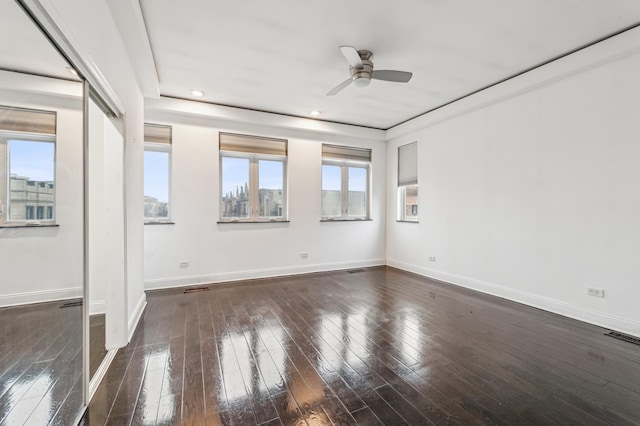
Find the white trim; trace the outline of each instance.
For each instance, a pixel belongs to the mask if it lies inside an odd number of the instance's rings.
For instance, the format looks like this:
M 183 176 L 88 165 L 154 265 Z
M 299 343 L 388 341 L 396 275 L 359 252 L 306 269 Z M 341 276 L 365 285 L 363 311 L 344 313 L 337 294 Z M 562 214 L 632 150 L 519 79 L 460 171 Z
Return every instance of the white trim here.
M 109 349 L 103 360 L 91 379 L 89 385 L 89 393 L 87 402 L 87 406 L 93 397 L 110 366 L 118 351 L 119 348 Z
M 141 297 L 134 310 L 128 322 L 128 332 L 127 345 L 131 340 L 133 335 L 146 307 L 147 303 L 146 298 L 146 294 L 143 292 Z
M 47 290 L 0 295 L 0 307 L 7 307 L 28 304 L 49 302 L 59 300 L 82 298 L 83 296 L 83 292 L 81 287 L 75 288 L 67 288 L 51 290 Z
M 106 300 L 100 300 L 98 301 L 94 301 L 90 302 L 89 311 L 89 315 L 101 314 L 105 314 L 106 312 Z
M 393 267 L 438 280 L 446 283 L 471 289 L 554 313 L 609 329 L 640 337 L 640 323 L 623 318 L 595 311 L 565 302 L 517 290 L 492 283 L 423 267 L 393 259 L 387 259 L 387 265 Z
M 229 282 L 251 279 L 268 278 L 282 276 L 296 275 L 310 273 L 331 271 L 385 265 L 385 259 L 372 259 L 363 261 L 341 262 L 279 268 L 274 268 L 232 272 L 171 278 L 148 280 L 145 281 L 145 290 L 154 290 L 190 286 L 197 284 L 211 284 Z

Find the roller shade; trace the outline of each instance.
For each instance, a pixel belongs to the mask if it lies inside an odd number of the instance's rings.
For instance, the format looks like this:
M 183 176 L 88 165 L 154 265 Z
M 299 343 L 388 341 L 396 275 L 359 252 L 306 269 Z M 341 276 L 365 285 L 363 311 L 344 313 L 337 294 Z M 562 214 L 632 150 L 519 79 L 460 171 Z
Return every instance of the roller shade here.
M 418 183 L 417 174 L 417 141 L 409 144 L 398 147 L 398 186 L 414 185 Z
M 172 132 L 171 126 L 144 123 L 144 141 L 147 142 L 154 143 L 171 144 Z
M 41 134 L 52 135 L 56 134 L 56 112 L 33 110 L 0 106 L 0 130 L 15 132 L 36 133 Z
M 367 161 L 371 161 L 371 150 L 369 149 L 349 147 L 345 146 L 331 145 L 322 144 L 322 156 L 328 158 L 333 158 L 347 160 Z
M 219 144 L 220 151 L 227 151 L 247 153 L 261 154 L 283 156 L 287 156 L 287 140 L 235 134 L 220 133 Z

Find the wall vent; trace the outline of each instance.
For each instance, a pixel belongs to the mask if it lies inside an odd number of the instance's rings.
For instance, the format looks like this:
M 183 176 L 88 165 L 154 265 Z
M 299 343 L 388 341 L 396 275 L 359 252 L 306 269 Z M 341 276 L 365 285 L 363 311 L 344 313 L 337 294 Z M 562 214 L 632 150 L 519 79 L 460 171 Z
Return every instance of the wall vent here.
M 604 335 L 609 336 L 630 343 L 640 346 L 640 338 L 637 338 L 626 334 L 613 331 L 608 333 Z
M 83 302 L 81 301 L 75 301 L 73 302 L 67 302 L 60 306 L 60 308 L 65 308 L 81 306 L 83 305 Z
M 197 287 L 195 288 L 191 288 L 184 290 L 184 293 L 194 293 L 198 292 L 207 291 L 209 290 L 209 287 Z
M 351 274 L 356 273 L 366 272 L 365 271 L 364 269 L 354 269 L 352 270 L 347 270 L 347 273 Z

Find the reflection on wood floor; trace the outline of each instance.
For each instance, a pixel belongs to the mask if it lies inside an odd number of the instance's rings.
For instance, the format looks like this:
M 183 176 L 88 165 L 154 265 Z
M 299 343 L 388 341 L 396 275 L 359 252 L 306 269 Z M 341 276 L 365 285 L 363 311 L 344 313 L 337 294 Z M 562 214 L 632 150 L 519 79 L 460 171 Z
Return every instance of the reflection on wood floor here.
M 71 425 L 82 407 L 82 306 L 78 305 L 65 308 L 59 308 L 65 303 L 74 301 L 53 302 L 0 309 L 0 425 Z
M 379 267 L 352 274 L 343 271 L 245 282 L 213 287 L 208 291 L 184 295 L 181 289 L 149 293 L 147 309 L 130 345 L 119 351 L 85 416 L 84 424 L 147 424 L 232 425 L 429 424 L 640 424 L 640 347 L 606 337 L 600 328 L 486 295 L 438 283 L 391 268 Z

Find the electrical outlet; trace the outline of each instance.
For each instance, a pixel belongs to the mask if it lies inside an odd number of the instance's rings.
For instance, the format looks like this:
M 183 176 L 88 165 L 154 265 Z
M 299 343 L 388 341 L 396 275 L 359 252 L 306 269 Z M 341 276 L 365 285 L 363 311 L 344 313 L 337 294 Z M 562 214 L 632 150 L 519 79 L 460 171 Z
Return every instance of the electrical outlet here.
M 436 261 L 436 257 L 434 256 L 429 256 L 428 259 L 430 262 L 434 262 Z
M 309 253 L 307 252 L 301 252 L 300 255 L 301 258 L 305 259 L 309 257 Z
M 179 263 L 179 267 L 182 268 L 188 268 L 189 266 L 189 261 L 182 261 Z
M 587 287 L 587 294 L 590 296 L 602 298 L 604 298 L 604 289 L 593 288 L 591 287 Z

